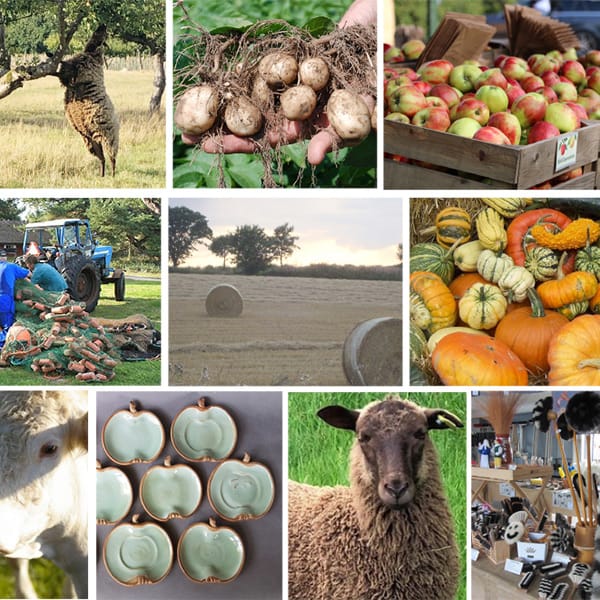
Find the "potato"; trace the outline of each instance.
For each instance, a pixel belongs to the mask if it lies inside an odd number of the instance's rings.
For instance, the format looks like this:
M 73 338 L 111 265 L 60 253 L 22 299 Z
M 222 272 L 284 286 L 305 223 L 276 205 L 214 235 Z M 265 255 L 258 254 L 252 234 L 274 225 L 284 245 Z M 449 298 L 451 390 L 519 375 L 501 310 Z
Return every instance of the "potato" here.
M 230 101 L 226 107 L 224 117 L 225 122 L 229 130 L 234 134 L 239 136 L 246 137 L 256 134 L 262 127 L 263 118 L 259 109 L 247 97 L 241 96 Z
M 364 139 L 369 133 L 371 129 L 371 114 L 369 109 L 365 102 L 358 95 L 346 90 L 336 90 L 331 95 L 327 104 L 327 112 L 328 118 L 332 127 L 342 140 L 351 141 L 358 141 Z
M 179 100 L 177 106 L 174 117 L 175 124 L 184 133 L 190 135 L 200 135 L 211 128 L 214 124 L 217 118 L 219 102 L 218 94 L 214 88 L 208 85 L 199 85 L 186 90 Z
M 300 85 L 287 89 L 280 97 L 280 103 L 283 114 L 288 120 L 295 121 L 300 121 L 308 119 L 312 115 L 317 103 L 317 97 L 315 91 L 310 87 L 306 85 Z
M 322 59 L 318 57 L 314 57 L 303 60 L 299 67 L 300 81 L 304 84 L 311 87 L 314 91 L 318 91 L 324 88 L 327 84 L 329 80 L 329 69 L 326 62 Z
M 273 92 L 266 82 L 262 77 L 258 76 L 254 79 L 251 96 L 252 102 L 262 109 L 266 109 L 270 104 L 273 96 Z
M 267 83 L 271 87 L 277 89 L 295 82 L 298 74 L 298 65 L 296 59 L 291 55 L 279 52 L 274 52 L 264 56 L 259 63 L 258 68 L 258 73 Z

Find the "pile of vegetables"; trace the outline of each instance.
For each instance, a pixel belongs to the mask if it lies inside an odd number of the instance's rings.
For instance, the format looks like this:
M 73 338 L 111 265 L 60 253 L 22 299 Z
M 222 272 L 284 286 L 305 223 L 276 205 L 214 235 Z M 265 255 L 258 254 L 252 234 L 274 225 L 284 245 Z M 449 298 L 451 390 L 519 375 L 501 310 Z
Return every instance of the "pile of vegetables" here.
M 600 199 L 533 200 L 524 198 L 483 198 L 467 200 L 453 199 L 436 213 L 434 225 L 419 232 L 421 239 L 432 239 L 412 245 L 410 259 L 410 316 L 411 383 L 418 385 L 435 384 L 481 386 L 542 384 L 594 386 L 600 384 Z M 413 220 L 417 203 L 440 202 L 432 199 L 412 200 Z
M 354 145 L 366 138 L 376 123 L 376 114 L 365 100 L 368 96 L 376 98 L 376 28 L 359 26 L 338 29 L 328 19 L 320 18 L 301 29 L 282 21 L 262 21 L 244 30 L 232 29 L 223 33 L 210 33 L 189 20 L 184 41 L 186 48 L 184 60 L 175 66 L 175 124 L 182 133 L 198 138 L 200 145 L 210 137 L 218 148 L 227 133 L 255 141 L 255 151 L 263 156 L 265 167 L 265 187 L 274 186 L 274 178 L 270 175 L 271 147 L 286 144 L 291 121 L 299 139 L 309 139 L 318 131 L 328 127 L 342 145 Z

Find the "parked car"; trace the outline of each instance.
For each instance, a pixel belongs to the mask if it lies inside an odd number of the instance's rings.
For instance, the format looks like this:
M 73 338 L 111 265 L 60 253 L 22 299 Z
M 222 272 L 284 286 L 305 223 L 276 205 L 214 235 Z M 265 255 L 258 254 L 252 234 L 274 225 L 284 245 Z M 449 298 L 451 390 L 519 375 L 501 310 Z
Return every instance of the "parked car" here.
M 585 54 L 588 50 L 600 48 L 600 0 L 550 0 L 550 13 L 546 15 L 570 25 L 579 39 L 581 46 L 578 51 L 580 55 Z M 486 16 L 487 22 L 496 27 L 500 38 L 506 35 L 506 27 L 503 11 Z M 535 3 L 530 0 L 517 0 L 518 5 L 530 6 Z

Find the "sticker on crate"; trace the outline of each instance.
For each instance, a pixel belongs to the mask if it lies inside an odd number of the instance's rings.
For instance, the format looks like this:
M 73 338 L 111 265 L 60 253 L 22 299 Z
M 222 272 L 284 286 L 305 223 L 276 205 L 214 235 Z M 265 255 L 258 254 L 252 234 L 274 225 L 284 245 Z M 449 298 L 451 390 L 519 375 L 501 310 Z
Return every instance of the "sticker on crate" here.
M 578 132 L 574 131 L 566 135 L 559 137 L 557 141 L 555 172 L 565 169 L 575 164 L 577 159 L 577 152 Z

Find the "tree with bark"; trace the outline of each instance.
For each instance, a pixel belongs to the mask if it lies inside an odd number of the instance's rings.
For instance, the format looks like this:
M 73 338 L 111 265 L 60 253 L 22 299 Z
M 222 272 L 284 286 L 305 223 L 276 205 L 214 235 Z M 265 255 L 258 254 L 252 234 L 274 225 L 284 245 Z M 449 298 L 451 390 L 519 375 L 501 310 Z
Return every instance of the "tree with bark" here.
M 212 231 L 205 216 L 198 212 L 183 206 L 177 206 L 175 207 L 169 207 L 169 258 L 174 268 L 177 268 L 193 251 L 204 240 L 208 240 L 212 239 Z

